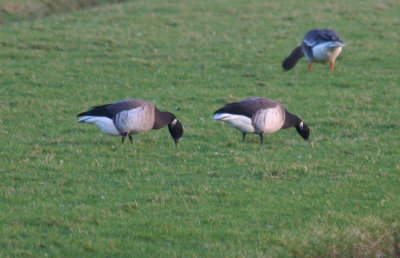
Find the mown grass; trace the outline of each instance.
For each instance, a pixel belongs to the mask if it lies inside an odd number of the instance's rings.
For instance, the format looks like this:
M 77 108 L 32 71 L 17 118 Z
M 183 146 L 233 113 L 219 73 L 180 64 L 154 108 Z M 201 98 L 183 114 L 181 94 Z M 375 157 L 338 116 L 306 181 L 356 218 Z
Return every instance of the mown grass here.
M 268 2 L 235 0 L 231 1 L 132 1 L 23 22 L 3 24 L 0 28 L 0 153 L 0 216 L 0 256 L 106 256 L 373 256 L 377 255 L 398 256 L 400 251 L 399 198 L 399 120 L 398 33 L 400 5 L 395 1 L 373 2 L 338 1 L 334 4 L 309 1 Z M 161 109 L 174 112 L 186 128 L 180 147 L 176 149 L 166 128 L 134 137 L 135 145 L 120 145 L 120 139 L 103 135 L 94 126 L 76 124 L 76 114 L 96 104 L 108 103 L 125 98 L 139 98 L 151 101 Z M 228 126 L 211 120 L 212 113 L 227 102 L 252 96 L 264 96 L 281 101 L 288 109 L 301 117 L 313 130 L 307 143 L 293 130 L 285 130 L 266 137 L 266 145 L 260 146 L 258 137 L 249 134 L 246 144 L 241 143 L 241 134 Z M 282 72 L 281 62 L 299 42 L 304 33 L 315 27 L 327 27 L 335 29 L 347 45 L 337 62 L 334 74 L 329 73 L 328 65 L 314 64 L 312 73 L 306 73 L 307 65 L 304 59 L 291 72 Z

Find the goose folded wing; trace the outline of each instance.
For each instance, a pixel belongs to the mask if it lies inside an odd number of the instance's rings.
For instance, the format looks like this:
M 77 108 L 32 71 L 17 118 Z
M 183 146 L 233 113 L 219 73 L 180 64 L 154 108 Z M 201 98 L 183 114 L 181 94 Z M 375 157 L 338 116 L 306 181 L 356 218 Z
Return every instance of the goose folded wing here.
M 304 38 L 303 41 L 306 45 L 311 47 L 316 45 L 320 43 L 332 41 L 341 41 L 340 37 L 333 31 L 328 29 L 318 30 L 320 29 L 316 29 L 308 32 Z
M 147 102 L 140 100 L 125 100 L 117 102 L 111 104 L 107 104 L 93 107 L 88 111 L 78 114 L 78 116 L 100 116 L 107 117 L 112 119 L 115 115 L 122 111 L 136 108 L 145 104 L 147 104 Z
M 269 108 L 274 107 L 278 104 L 277 102 L 263 98 L 248 98 L 250 99 L 246 99 L 239 102 L 230 103 L 226 105 L 222 108 L 213 113 L 215 114 L 220 113 L 226 113 L 246 116 L 250 118 L 260 110 Z

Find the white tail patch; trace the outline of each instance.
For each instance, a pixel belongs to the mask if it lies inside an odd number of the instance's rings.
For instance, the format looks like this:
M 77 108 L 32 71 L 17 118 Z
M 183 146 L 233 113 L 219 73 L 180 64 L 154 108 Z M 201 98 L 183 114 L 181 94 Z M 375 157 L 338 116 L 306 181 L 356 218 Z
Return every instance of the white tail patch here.
M 250 118 L 246 116 L 226 113 L 218 113 L 213 116 L 214 121 L 215 120 L 223 121 L 227 123 L 231 126 L 241 131 L 241 132 L 250 133 L 254 133 L 255 131 L 252 122 Z
M 99 130 L 108 135 L 115 136 L 120 136 L 121 134 L 117 129 L 114 124 L 113 120 L 107 117 L 89 116 L 84 116 L 77 121 L 77 122 L 81 122 L 95 124 L 99 129 Z
M 347 46 L 345 44 L 337 41 L 333 41 L 335 42 L 329 42 L 331 43 L 327 45 L 330 47 L 342 47 Z
M 80 123 L 78 122 L 83 122 L 90 123 L 90 122 L 86 120 L 88 120 L 92 117 L 90 116 L 84 116 L 82 117 L 76 122 Z
M 233 116 L 232 114 L 224 113 L 218 113 L 214 115 L 213 118 L 215 120 L 227 121 L 228 120 Z
M 171 126 L 172 127 L 174 127 L 178 121 L 176 118 L 172 121 Z

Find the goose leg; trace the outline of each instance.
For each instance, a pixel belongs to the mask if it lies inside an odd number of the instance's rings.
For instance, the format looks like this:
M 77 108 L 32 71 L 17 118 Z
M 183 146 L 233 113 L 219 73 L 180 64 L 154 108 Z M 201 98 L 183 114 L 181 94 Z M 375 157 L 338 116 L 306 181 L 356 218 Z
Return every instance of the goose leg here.
M 334 68 L 334 60 L 331 60 L 330 63 L 330 71 L 333 72 Z
M 125 138 L 127 135 L 126 131 L 125 133 L 122 133 L 122 144 L 124 144 Z
M 245 142 L 246 133 L 243 133 L 242 136 L 242 142 Z
M 132 145 L 133 145 L 133 138 L 131 134 L 128 134 L 129 139 Z
M 311 68 L 313 64 L 312 62 L 309 62 L 308 68 L 308 72 L 311 72 Z
M 258 134 L 260 135 L 260 138 L 261 144 L 264 144 L 264 138 L 263 133 Z

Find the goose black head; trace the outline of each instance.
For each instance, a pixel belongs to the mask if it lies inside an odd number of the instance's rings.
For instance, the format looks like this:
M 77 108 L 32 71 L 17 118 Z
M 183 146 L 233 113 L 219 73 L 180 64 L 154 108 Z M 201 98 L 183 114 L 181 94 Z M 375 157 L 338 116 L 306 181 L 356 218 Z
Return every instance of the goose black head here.
M 178 146 L 178 143 L 183 134 L 183 127 L 181 123 L 175 118 L 168 126 L 169 131 L 171 135 L 175 142 L 176 146 Z
M 310 129 L 307 124 L 302 121 L 301 121 L 299 125 L 297 126 L 296 127 L 297 132 L 301 135 L 304 140 L 308 140 L 310 133 Z

